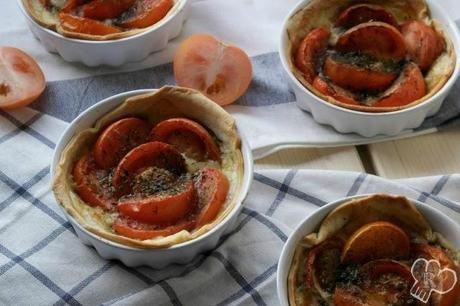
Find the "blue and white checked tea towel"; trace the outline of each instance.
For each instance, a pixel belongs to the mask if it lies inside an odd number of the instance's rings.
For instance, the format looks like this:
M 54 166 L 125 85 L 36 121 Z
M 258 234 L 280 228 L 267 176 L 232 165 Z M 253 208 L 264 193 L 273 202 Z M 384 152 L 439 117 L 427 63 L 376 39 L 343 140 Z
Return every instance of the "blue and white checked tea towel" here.
M 317 208 L 341 197 L 364 193 L 381 192 L 405 195 L 433 205 L 460 223 L 460 203 L 452 201 L 460 199 L 460 175 L 389 181 L 373 176 L 351 172 L 306 171 L 262 171 L 255 173 L 253 185 L 235 229 L 231 235 L 223 237 L 214 251 L 201 255 L 188 265 L 177 265 L 161 270 L 147 268 L 131 269 L 117 262 L 102 260 L 94 250 L 82 244 L 76 236 L 54 199 L 50 187 L 49 167 L 54 146 L 66 123 L 32 110 L 0 113 L 0 305 L 171 305 L 277 305 L 276 286 L 277 262 L 283 245 L 292 229 L 303 219 Z
M 298 0 L 268 1 L 264 0 L 238 1 L 214 0 L 191 0 L 190 16 L 180 37 L 172 41 L 166 49 L 150 56 L 142 62 L 129 64 L 118 68 L 101 67 L 97 68 L 90 68 L 77 64 L 66 63 L 57 55 L 48 53 L 32 35 L 26 25 L 15 2 L 2 0 L 0 14 L 0 45 L 9 45 L 21 48 L 36 58 L 42 67 L 49 82 L 45 94 L 31 107 L 68 122 L 84 109 L 102 99 L 124 91 L 145 88 L 157 88 L 167 84 L 174 84 L 171 61 L 175 50 L 179 43 L 191 34 L 199 32 L 208 32 L 240 46 L 251 55 L 254 68 L 254 78 L 249 90 L 236 104 L 227 108 L 235 117 L 253 149 L 255 158 L 259 158 L 284 146 L 334 146 L 360 144 L 391 139 L 387 137 L 364 138 L 354 134 L 341 134 L 329 127 L 315 123 L 310 115 L 296 107 L 294 94 L 287 85 L 287 77 L 282 68 L 277 52 L 277 48 L 283 19 Z M 438 114 L 424 122 L 422 126 L 416 130 L 409 130 L 392 139 L 434 132 L 445 126 L 460 122 L 460 80 Z M 455 0 L 440 0 L 454 19 L 460 19 L 460 3 Z

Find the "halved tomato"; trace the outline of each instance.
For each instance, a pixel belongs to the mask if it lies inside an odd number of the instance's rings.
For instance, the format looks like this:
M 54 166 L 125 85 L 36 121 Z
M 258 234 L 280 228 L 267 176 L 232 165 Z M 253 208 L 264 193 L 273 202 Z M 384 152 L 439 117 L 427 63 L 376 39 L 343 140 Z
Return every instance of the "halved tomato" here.
M 131 189 L 133 182 L 133 177 L 142 171 L 148 168 L 153 167 L 165 169 L 177 175 L 179 175 L 186 172 L 186 167 L 184 159 L 180 153 L 171 145 L 160 142 L 149 142 L 138 146 L 131 150 L 120 162 L 114 172 L 112 182 L 113 186 L 122 193 L 129 192 Z
M 132 149 L 137 146 L 148 141 L 148 137 L 150 130 L 150 126 L 146 121 L 133 117 L 132 117 L 119 120 L 109 125 L 99 136 L 93 148 L 94 157 L 97 163 L 100 167 L 105 169 L 116 166 L 121 159 Z
M 75 165 L 72 173 L 75 184 L 75 188 L 77 193 L 83 201 L 92 206 L 97 206 L 107 210 L 111 209 L 114 206 L 115 202 L 113 195 L 110 179 L 109 180 L 110 174 L 107 170 L 98 169 L 93 157 L 88 153 L 80 158 Z
M 247 54 L 241 49 L 235 46 L 227 44 L 208 34 L 195 34 L 184 41 L 177 50 L 174 59 L 174 73 L 177 85 L 192 88 L 198 90 L 217 103 L 221 105 L 226 105 L 232 103 L 245 93 L 249 86 L 252 78 L 252 67 L 251 62 Z
M 410 58 L 417 63 L 422 71 L 426 71 L 445 49 L 446 45 L 444 39 L 437 34 L 432 28 L 421 21 L 410 21 L 403 24 L 401 29 L 407 48 Z
M 342 261 L 345 262 L 362 263 L 370 260 L 383 259 L 399 259 L 407 257 L 409 255 L 410 247 L 410 241 L 408 236 L 403 229 L 391 223 L 383 221 L 377 221 L 363 226 L 354 232 L 345 244 L 342 254 Z
M 339 16 L 336 22 L 336 26 L 348 28 L 355 26 L 359 24 L 368 22 L 373 21 L 377 21 L 387 23 L 395 27 L 398 27 L 398 23 L 395 18 L 393 14 L 380 5 L 370 4 L 357 4 L 351 6 L 342 12 Z
M 191 230 L 194 225 L 194 221 L 184 220 L 176 224 L 164 226 L 153 225 L 149 224 L 142 223 L 125 217 L 118 217 L 112 225 L 113 230 L 118 234 L 127 237 L 135 239 L 145 240 L 150 239 L 157 237 L 164 237 L 172 235 L 179 232 L 183 230 Z
M 151 133 L 151 139 L 154 141 L 161 141 L 172 145 L 187 156 L 199 161 L 203 161 L 209 159 L 220 161 L 220 151 L 215 141 L 206 129 L 201 125 L 194 121 L 183 118 L 173 118 L 162 121 L 154 127 Z
M 197 227 L 200 227 L 211 222 L 215 219 L 225 202 L 229 189 L 229 182 L 227 178 L 220 170 L 213 168 L 204 168 L 199 170 L 194 179 L 195 187 L 197 194 L 198 209 L 199 213 L 197 217 Z
M 129 9 L 137 0 L 94 0 L 82 6 L 81 9 L 82 17 L 101 20 L 115 18 L 121 15 L 125 11 Z
M 11 109 L 27 105 L 31 103 L 39 97 L 45 89 L 46 84 L 44 74 L 35 60 L 27 54 L 19 49 L 11 47 L 0 47 L 0 108 Z
M 409 104 L 425 96 L 426 92 L 426 86 L 424 78 L 420 70 L 417 65 L 411 62 L 404 68 L 399 77 L 392 86 L 385 91 L 382 96 L 373 106 L 378 107 L 395 107 Z
M 107 24 L 103 22 L 87 18 L 77 16 L 66 13 L 60 12 L 59 17 L 61 22 L 60 25 L 62 29 L 71 32 L 88 34 L 93 35 L 105 35 L 122 32 L 116 27 Z
M 426 244 L 412 244 L 412 253 L 415 259 L 422 258 L 429 260 L 433 259 L 437 261 L 442 269 L 448 268 L 453 270 L 457 275 L 457 280 L 460 279 L 460 274 L 459 269 L 448 255 L 441 249 L 437 247 Z M 452 290 L 446 293 L 442 294 L 434 292 L 433 293 L 430 300 L 430 305 L 437 306 L 454 306 L 460 299 L 460 283 L 458 280 L 457 282 Z M 441 291 L 446 290 L 451 287 L 451 280 L 445 278 L 441 284 L 441 288 L 437 288 Z
M 335 48 L 342 52 L 353 52 L 370 55 L 379 60 L 400 61 L 406 57 L 406 45 L 403 37 L 399 30 L 389 24 L 380 22 L 368 22 L 357 25 L 351 28 L 341 35 L 337 41 Z
M 299 46 L 296 53 L 295 58 L 295 64 L 298 69 L 302 72 L 307 82 L 312 83 L 315 78 L 318 74 L 320 60 L 324 55 L 326 51 L 328 44 L 330 33 L 327 29 L 323 28 L 316 28 L 308 33 L 302 41 Z
M 134 4 L 121 16 L 118 23 L 121 27 L 126 28 L 145 28 L 150 26 L 156 23 L 165 17 L 174 4 L 174 0 L 136 0 Z
M 360 105 L 360 103 L 354 98 L 353 94 L 340 87 L 333 84 L 325 80 L 321 76 L 317 76 L 314 80 L 312 85 L 317 91 L 326 96 L 329 96 L 338 101 L 346 104 L 355 105 Z
M 395 73 L 379 71 L 360 67 L 328 56 L 325 61 L 323 70 L 324 74 L 332 80 L 336 84 L 340 86 L 359 91 L 364 90 L 381 90 L 386 88 L 399 76 Z
M 127 216 L 134 220 L 151 224 L 161 224 L 175 222 L 184 217 L 194 208 L 195 202 L 195 190 L 192 180 L 188 180 L 183 182 L 177 180 L 174 182 L 175 186 L 171 186 L 168 191 L 144 197 L 134 195 L 134 197 L 123 200 L 118 203 L 117 208 L 121 215 Z

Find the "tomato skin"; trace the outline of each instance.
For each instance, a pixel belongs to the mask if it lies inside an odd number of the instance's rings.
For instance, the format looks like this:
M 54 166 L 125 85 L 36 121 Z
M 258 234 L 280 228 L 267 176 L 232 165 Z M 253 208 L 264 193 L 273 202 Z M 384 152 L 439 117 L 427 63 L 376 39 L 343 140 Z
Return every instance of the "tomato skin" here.
M 156 23 L 165 17 L 174 4 L 173 0 L 137 0 L 126 13 L 121 16 L 120 20 L 119 25 L 124 28 L 145 28 L 150 26 Z
M 194 221 L 184 220 L 183 221 L 173 225 L 169 225 L 162 227 L 155 227 L 147 224 L 143 224 L 129 219 L 129 218 L 120 217 L 115 220 L 112 226 L 113 230 L 118 234 L 127 237 L 135 239 L 145 240 L 150 239 L 161 236 L 164 237 L 172 235 L 179 232 L 183 230 L 191 230 L 194 225 Z
M 305 36 L 297 50 L 295 57 L 295 64 L 298 69 L 302 72 L 307 82 L 311 84 L 317 75 L 318 73 L 318 69 L 319 59 L 325 54 L 328 44 L 330 33 L 327 29 L 323 28 L 316 28 L 310 32 Z
M 82 6 L 81 10 L 83 17 L 100 20 L 115 18 L 121 15 L 125 11 L 129 9 L 137 0 L 94 0 Z
M 25 106 L 33 102 L 42 94 L 45 89 L 46 85 L 45 77 L 41 69 L 35 60 L 23 51 L 19 49 L 11 47 L 0 47 L 0 108 L 9 110 Z
M 151 139 L 154 141 L 161 141 L 175 146 L 180 152 L 199 161 L 207 160 L 208 158 L 220 162 L 220 151 L 213 138 L 205 128 L 196 122 L 185 118 L 171 118 L 163 121 L 156 125 L 151 132 Z
M 194 180 L 195 186 L 197 193 L 198 208 L 200 211 L 197 217 L 197 227 L 200 227 L 209 223 L 215 219 L 225 202 L 230 186 L 228 179 L 220 170 L 213 168 L 204 168 L 198 171 L 196 178 Z
M 398 23 L 392 13 L 388 11 L 383 7 L 379 5 L 367 4 L 358 4 L 349 7 L 340 14 L 336 22 L 336 26 L 348 28 L 355 26 L 362 23 L 373 21 L 378 21 L 386 23 L 398 28 Z
M 361 105 L 352 95 L 352 94 L 337 86 L 333 84 L 329 83 L 321 77 L 317 76 L 314 80 L 312 85 L 316 90 L 322 94 L 333 98 L 338 101 L 346 104 L 355 105 Z
M 143 143 L 147 142 L 150 130 L 150 126 L 146 121 L 132 117 L 121 119 L 109 125 L 99 136 L 93 148 L 94 157 L 98 165 L 102 168 L 107 169 L 116 166 L 121 159 L 133 148 Z
M 196 34 L 191 36 L 180 45 L 175 54 L 173 66 L 175 78 L 178 85 L 189 88 L 196 89 L 218 104 L 223 106 L 233 103 L 246 92 L 251 82 L 252 76 L 252 66 L 251 61 L 246 53 L 241 49 L 236 46 L 227 44 L 217 38 L 207 34 Z
M 457 280 L 460 279 L 460 274 L 459 269 L 443 250 L 437 247 L 426 244 L 412 244 L 412 251 L 414 258 L 424 258 L 428 260 L 433 259 L 439 262 L 441 269 L 448 268 L 456 271 L 457 276 Z M 442 295 L 434 292 L 433 293 L 430 300 L 430 305 L 435 306 L 454 306 L 460 298 L 460 284 L 458 280 L 456 284 L 452 290 Z
M 75 184 L 75 190 L 81 199 L 91 206 L 100 207 L 106 210 L 112 209 L 115 201 L 112 196 L 99 182 L 95 176 L 96 166 L 91 154 L 86 154 L 79 159 L 75 165 L 72 173 Z
M 195 191 L 192 180 L 189 180 L 181 191 L 177 194 L 160 196 L 156 195 L 138 199 L 137 198 L 125 200 L 118 203 L 117 208 L 121 215 L 127 216 L 134 220 L 146 223 L 155 224 L 162 224 L 170 222 L 174 222 L 184 217 L 194 209 L 195 199 Z
M 60 11 L 62 13 L 70 13 L 74 11 L 79 6 L 89 1 L 90 0 L 67 0 L 64 5 Z
M 121 30 L 113 26 L 108 25 L 100 21 L 95 20 L 87 18 L 77 16 L 66 13 L 60 12 L 59 17 L 61 22 L 60 24 L 63 29 L 70 32 L 82 33 L 86 34 L 95 35 L 105 35 L 117 33 L 121 33 Z
M 136 147 L 126 154 L 124 158 L 120 162 L 115 170 L 112 181 L 113 186 L 122 193 L 129 193 L 131 180 L 137 173 L 143 169 L 150 167 L 154 167 L 166 169 L 177 175 L 179 175 L 186 172 L 185 160 L 177 150 L 171 145 L 159 142 L 149 142 Z

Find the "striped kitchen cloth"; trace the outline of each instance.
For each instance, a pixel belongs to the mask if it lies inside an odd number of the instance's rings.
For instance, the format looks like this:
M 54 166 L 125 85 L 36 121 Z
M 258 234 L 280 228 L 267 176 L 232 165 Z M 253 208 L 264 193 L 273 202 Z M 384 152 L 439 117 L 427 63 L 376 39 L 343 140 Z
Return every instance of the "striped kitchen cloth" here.
M 91 68 L 64 62 L 58 55 L 48 53 L 32 35 L 18 9 L 15 1 L 4 1 L 0 15 L 0 30 L 1 44 L 19 47 L 33 56 L 43 68 L 48 82 L 47 89 L 37 102 L 30 106 L 35 109 L 68 122 L 85 109 L 100 100 L 124 91 L 147 88 L 157 88 L 175 83 L 170 62 L 179 43 L 193 33 L 208 32 L 240 46 L 251 55 L 254 68 L 254 78 L 248 91 L 237 103 L 226 108 L 236 119 L 240 128 L 247 138 L 256 159 L 287 146 L 309 146 L 313 147 L 353 145 L 419 135 L 434 132 L 445 126 L 460 123 L 460 81 L 456 84 L 449 97 L 438 114 L 426 120 L 420 128 L 406 131 L 395 137 L 383 137 L 365 138 L 355 134 L 341 134 L 328 126 L 317 124 L 309 113 L 302 111 L 296 106 L 294 94 L 289 87 L 287 77 L 281 66 L 277 49 L 283 19 L 298 0 L 271 1 L 261 0 L 245 1 L 207 0 L 191 1 L 189 19 L 185 24 L 182 34 L 170 43 L 165 50 L 153 54 L 143 61 L 114 68 L 105 67 Z M 453 0 L 440 0 L 454 19 L 460 19 L 460 2 Z M 234 21 L 238 15 L 238 22 Z
M 460 175 L 421 178 L 392 181 L 369 175 L 353 172 L 264 170 L 255 173 L 252 187 L 233 231 L 221 239 L 216 249 L 200 255 L 187 265 L 173 265 L 161 270 L 146 268 L 129 268 L 116 261 L 108 261 L 100 258 L 94 249 L 81 243 L 58 206 L 51 192 L 49 168 L 54 147 L 60 134 L 67 124 L 62 120 L 29 109 L 9 112 L 0 111 L 0 304 L 5 305 L 230 305 L 277 305 L 276 284 L 277 260 L 291 230 L 304 218 L 320 207 L 331 201 L 350 195 L 381 192 L 404 195 L 427 203 L 441 210 L 460 223 L 460 204 L 454 201 L 460 200 Z

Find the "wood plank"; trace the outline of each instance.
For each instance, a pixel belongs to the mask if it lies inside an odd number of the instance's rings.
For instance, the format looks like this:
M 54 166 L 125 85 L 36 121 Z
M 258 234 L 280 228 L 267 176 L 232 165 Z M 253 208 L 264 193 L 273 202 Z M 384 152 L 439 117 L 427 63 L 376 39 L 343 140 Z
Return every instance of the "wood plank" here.
M 344 147 L 340 148 L 324 148 L 320 149 L 314 148 L 305 148 L 287 149 L 279 151 L 269 156 L 255 162 L 255 170 L 266 169 L 314 169 L 331 170 L 354 171 L 364 172 L 364 168 L 359 157 L 359 155 L 355 147 Z
M 368 147 L 374 168 L 378 175 L 389 178 L 397 178 L 438 175 L 456 173 L 460 172 L 460 131 L 458 128 L 412 138 L 369 145 Z

